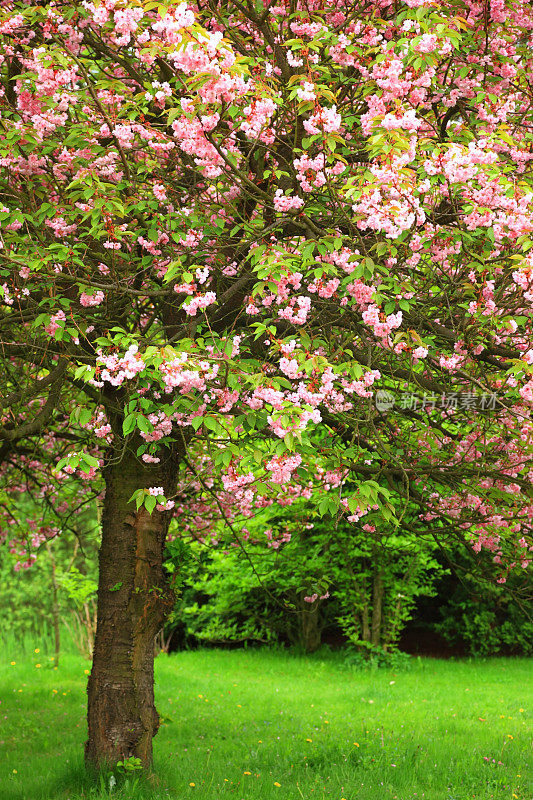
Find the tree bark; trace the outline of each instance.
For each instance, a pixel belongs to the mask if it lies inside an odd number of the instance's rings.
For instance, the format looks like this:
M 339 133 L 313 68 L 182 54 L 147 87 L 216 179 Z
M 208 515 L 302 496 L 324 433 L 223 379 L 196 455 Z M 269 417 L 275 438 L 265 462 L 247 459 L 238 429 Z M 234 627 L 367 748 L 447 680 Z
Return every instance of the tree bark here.
M 382 604 L 384 592 L 383 579 L 383 574 L 380 568 L 376 568 L 374 573 L 373 590 L 372 610 L 371 633 L 371 643 L 374 645 L 380 645 L 382 613 Z
M 361 618 L 362 622 L 362 640 L 366 642 L 371 642 L 371 633 L 369 623 L 369 607 L 366 600 L 362 610 Z
M 321 641 L 321 626 L 319 623 L 319 616 L 318 612 L 319 606 L 319 602 L 308 603 L 304 601 L 304 593 L 299 594 L 299 636 L 300 644 L 305 653 L 313 653 L 320 647 Z
M 170 519 L 170 513 L 155 511 L 150 515 L 143 506 L 138 512 L 129 500 L 136 489 L 162 485 L 167 497 L 173 494 L 177 469 L 177 458 L 170 454 L 163 464 L 149 467 L 127 451 L 122 461 L 110 459 L 104 470 L 106 489 L 102 517 L 102 541 L 99 556 L 99 578 L 97 624 L 92 668 L 88 684 L 88 739 L 85 750 L 87 762 L 98 767 L 115 764 L 120 760 L 138 756 L 145 768 L 152 764 L 152 739 L 159 727 L 159 719 L 154 702 L 154 639 L 173 603 L 173 596 L 163 569 L 163 552 Z

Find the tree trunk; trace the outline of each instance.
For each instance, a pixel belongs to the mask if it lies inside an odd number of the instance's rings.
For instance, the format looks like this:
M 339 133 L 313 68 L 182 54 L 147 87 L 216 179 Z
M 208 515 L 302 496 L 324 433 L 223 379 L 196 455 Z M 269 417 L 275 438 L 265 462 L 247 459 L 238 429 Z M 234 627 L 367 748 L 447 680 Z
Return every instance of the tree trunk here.
M 382 604 L 384 591 L 383 580 L 383 572 L 377 567 L 374 573 L 372 609 L 371 634 L 371 642 L 374 646 L 380 644 L 382 613 Z
M 362 640 L 366 642 L 371 642 L 371 633 L 369 623 L 369 607 L 367 602 L 365 601 L 362 611 L 361 617 L 362 621 Z
M 300 643 L 305 653 L 313 653 L 320 647 L 321 641 L 321 627 L 319 623 L 319 604 L 317 600 L 310 604 L 303 599 L 305 593 L 301 593 L 299 597 L 299 637 Z
M 173 597 L 162 566 L 164 545 L 170 519 L 169 513 L 155 510 L 151 515 L 142 507 L 138 512 L 129 500 L 136 489 L 162 485 L 167 497 L 173 494 L 177 468 L 177 459 L 169 456 L 164 464 L 149 467 L 127 452 L 122 461 L 110 459 L 104 470 L 106 489 L 102 517 L 102 541 L 100 549 L 97 624 L 92 668 L 88 684 L 88 739 L 85 750 L 87 762 L 99 767 L 132 757 L 139 757 L 144 767 L 152 764 L 152 739 L 159 727 L 159 719 L 154 703 L 154 639 L 173 603 Z

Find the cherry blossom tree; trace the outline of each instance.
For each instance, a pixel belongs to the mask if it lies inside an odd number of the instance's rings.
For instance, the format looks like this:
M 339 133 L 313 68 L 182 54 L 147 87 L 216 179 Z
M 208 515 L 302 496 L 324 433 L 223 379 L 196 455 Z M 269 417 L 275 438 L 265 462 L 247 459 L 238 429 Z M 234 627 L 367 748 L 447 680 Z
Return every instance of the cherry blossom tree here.
M 241 514 L 273 501 L 273 490 L 283 504 L 319 491 L 319 513 L 342 514 L 355 524 L 372 510 L 392 518 L 391 494 L 418 505 L 420 522 L 437 537 L 453 528 L 477 550 L 489 550 L 504 582 L 508 570 L 527 563 L 532 513 L 531 408 L 533 401 L 533 203 L 532 8 L 522 0 L 447 0 L 362 0 L 340 3 L 294 0 L 179 3 L 129 0 L 37 4 L 15 0 L 0 9 L 1 60 L 0 253 L 2 384 L 1 454 L 11 470 L 20 468 L 39 438 L 39 463 L 49 466 L 54 481 L 83 480 L 89 491 L 104 489 L 97 634 L 89 688 L 87 759 L 99 765 L 135 755 L 149 766 L 158 719 L 153 700 L 153 639 L 173 600 L 161 562 L 169 524 L 193 484 L 199 517 L 206 502 L 231 524 L 231 515 L 215 490 L 218 482 Z

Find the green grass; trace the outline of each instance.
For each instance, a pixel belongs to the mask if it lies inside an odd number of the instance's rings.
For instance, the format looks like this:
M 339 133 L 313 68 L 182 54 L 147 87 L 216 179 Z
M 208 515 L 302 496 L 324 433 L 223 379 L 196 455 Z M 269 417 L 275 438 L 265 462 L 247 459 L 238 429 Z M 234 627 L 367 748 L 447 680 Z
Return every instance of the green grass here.
M 83 798 L 210 800 L 382 800 L 464 800 L 513 799 L 528 800 L 533 795 L 527 773 L 531 662 L 524 659 L 499 659 L 468 661 L 413 660 L 411 669 L 373 670 L 346 668 L 342 654 L 322 654 L 307 658 L 276 651 L 197 651 L 159 657 L 156 662 L 158 708 L 166 719 L 155 741 L 155 781 L 109 790 L 96 787 L 83 772 L 82 746 L 86 736 L 85 693 L 87 662 L 74 655 L 64 656 L 58 670 L 53 670 L 49 655 L 32 653 L 18 658 L 4 648 L 0 660 L 0 800 L 79 800 Z

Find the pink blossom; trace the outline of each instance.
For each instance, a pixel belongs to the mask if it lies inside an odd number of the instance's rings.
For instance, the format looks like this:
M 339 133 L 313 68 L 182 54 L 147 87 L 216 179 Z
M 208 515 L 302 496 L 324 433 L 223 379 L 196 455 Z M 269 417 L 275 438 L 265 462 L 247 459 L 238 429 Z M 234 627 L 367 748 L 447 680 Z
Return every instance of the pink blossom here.
M 210 291 L 203 295 L 197 295 L 190 300 L 183 306 L 183 310 L 190 316 L 195 316 L 199 310 L 203 310 L 216 302 L 216 296 L 215 292 Z
M 274 208 L 280 212 L 286 212 L 292 210 L 299 210 L 304 204 L 304 200 L 296 195 L 289 196 L 285 196 L 282 190 L 278 189 L 275 194 L 274 199 Z
M 99 290 L 92 295 L 83 292 L 80 296 L 80 305 L 86 307 L 97 306 L 101 304 L 105 299 L 105 295 L 103 291 Z

